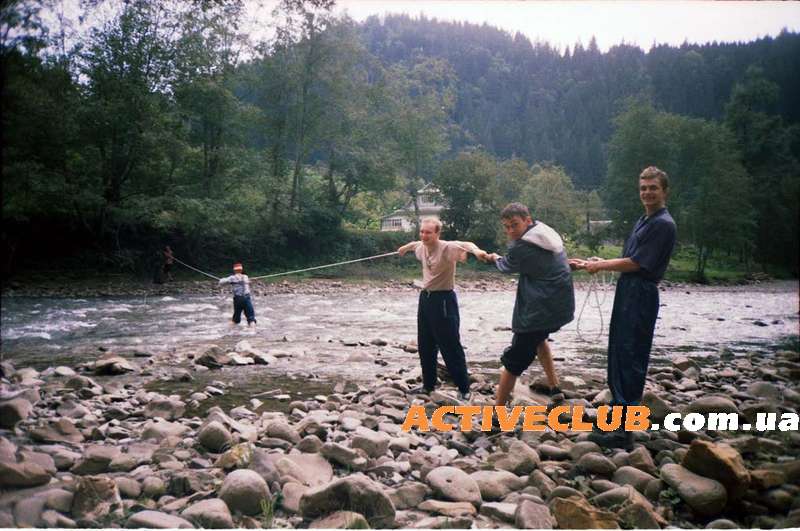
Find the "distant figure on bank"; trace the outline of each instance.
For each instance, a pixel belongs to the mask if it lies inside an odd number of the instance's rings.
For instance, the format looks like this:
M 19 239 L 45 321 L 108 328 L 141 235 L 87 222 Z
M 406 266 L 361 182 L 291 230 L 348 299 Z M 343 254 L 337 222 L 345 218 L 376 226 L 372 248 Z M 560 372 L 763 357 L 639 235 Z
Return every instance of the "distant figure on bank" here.
M 673 252 L 676 239 L 676 225 L 666 207 L 669 183 L 667 174 L 653 165 L 642 171 L 639 177 L 639 194 L 645 213 L 637 222 L 624 245 L 622 258 L 605 260 L 569 260 L 572 268 L 585 270 L 592 274 L 602 271 L 622 272 L 617 282 L 609 330 L 607 380 L 612 394 L 612 406 L 624 406 L 639 405 L 643 395 L 655 327 L 659 309 L 659 295 L 658 284 L 663 277 Z M 623 426 L 612 433 L 596 432 L 588 437 L 601 446 L 631 449 L 633 445 L 633 433 L 624 430 L 625 415 L 623 415 Z
M 472 242 L 446 241 L 440 239 L 442 224 L 437 218 L 423 219 L 420 225 L 420 241 L 411 242 L 400 247 L 397 252 L 402 256 L 409 251 L 414 251 L 417 258 L 422 264 L 423 286 L 419 298 L 417 319 L 418 349 L 422 371 L 423 385 L 410 392 L 428 394 L 435 389 L 437 382 L 437 357 L 440 350 L 449 373 L 459 390 L 459 399 L 466 401 L 470 398 L 470 384 L 464 350 L 460 340 L 460 317 L 457 297 L 454 290 L 457 261 L 465 262 L 468 251 L 484 261 L 487 254 Z
M 243 267 L 241 263 L 234 263 L 233 268 L 234 274 L 219 280 L 220 285 L 227 284 L 231 285 L 233 293 L 233 312 L 232 323 L 238 325 L 241 321 L 241 315 L 244 310 L 248 325 L 257 323 L 254 309 L 251 298 L 249 285 L 250 281 L 248 276 L 243 273 Z
M 171 270 L 175 260 L 171 247 L 167 245 L 164 249 L 163 254 L 163 268 L 162 266 L 163 274 L 165 279 L 171 281 L 172 279 Z
M 573 320 L 575 305 L 572 277 L 561 237 L 557 232 L 540 221 L 533 221 L 527 207 L 519 203 L 511 203 L 501 211 L 501 220 L 510 242 L 507 255 L 503 257 L 494 253 L 487 256 L 488 260 L 494 262 L 498 270 L 507 274 L 519 273 L 519 277 L 512 320 L 513 335 L 511 345 L 506 348 L 501 358 L 502 367 L 496 395 L 496 405 L 506 405 L 517 379 L 538 355 L 547 377 L 554 403 L 565 399 L 560 391 L 551 352 L 547 342 L 548 336 Z

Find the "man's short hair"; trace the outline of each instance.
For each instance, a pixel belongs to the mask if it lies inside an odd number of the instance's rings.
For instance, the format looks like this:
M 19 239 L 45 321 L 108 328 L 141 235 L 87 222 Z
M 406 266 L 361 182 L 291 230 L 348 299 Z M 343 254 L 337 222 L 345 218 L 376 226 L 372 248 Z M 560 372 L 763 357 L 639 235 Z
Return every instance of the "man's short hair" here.
M 442 227 L 442 223 L 440 219 L 433 217 L 423 218 L 420 223 L 422 225 L 426 224 L 430 224 L 434 226 L 435 232 L 440 233 Z
M 643 170 L 640 174 L 639 179 L 658 179 L 661 187 L 665 192 L 668 189 L 669 185 L 669 178 L 667 173 L 660 169 L 655 166 L 649 166 Z
M 501 212 L 501 219 L 510 219 L 514 217 L 520 217 L 524 219 L 531 216 L 528 207 L 518 202 L 514 202 L 507 205 Z

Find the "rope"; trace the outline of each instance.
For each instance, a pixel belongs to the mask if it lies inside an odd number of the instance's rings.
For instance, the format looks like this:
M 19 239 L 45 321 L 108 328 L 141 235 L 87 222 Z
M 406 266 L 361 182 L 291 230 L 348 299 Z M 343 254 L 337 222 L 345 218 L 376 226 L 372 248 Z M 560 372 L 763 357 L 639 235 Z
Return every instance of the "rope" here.
M 220 280 L 220 277 L 218 277 L 200 270 L 178 259 L 173 257 L 174 260 L 192 270 L 202 274 L 206 276 L 216 280 Z
M 392 252 L 363 258 L 340 262 L 308 268 L 273 274 L 254 277 L 251 277 L 251 280 L 256 280 L 275 277 L 288 275 L 327 268 L 375 259 L 400 254 L 396 251 Z
M 576 332 L 579 339 L 584 342 L 596 342 L 602 337 L 605 324 L 602 306 L 607 298 L 609 282 L 604 272 L 599 274 L 591 275 L 586 296 L 580 310 L 576 323 Z M 600 326 L 598 332 L 591 339 L 587 339 L 581 332 L 581 321 L 584 310 L 594 294 L 595 302 L 589 306 L 595 308 L 598 312 L 600 319 Z M 602 293 L 602 301 L 599 294 Z

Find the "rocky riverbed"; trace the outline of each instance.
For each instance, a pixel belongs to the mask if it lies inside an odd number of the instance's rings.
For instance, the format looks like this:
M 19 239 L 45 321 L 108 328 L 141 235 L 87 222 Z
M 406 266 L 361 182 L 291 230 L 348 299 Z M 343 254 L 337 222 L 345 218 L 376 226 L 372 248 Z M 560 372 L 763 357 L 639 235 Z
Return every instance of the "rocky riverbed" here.
M 228 528 L 232 527 L 533 528 L 783 527 L 800 525 L 800 437 L 796 426 L 788 432 L 658 431 L 637 432 L 634 451 L 603 450 L 577 432 L 403 432 L 400 427 L 411 404 L 435 406 L 455 403 L 455 389 L 447 383 L 430 397 L 408 394 L 418 380 L 418 369 L 360 384 L 339 382 L 326 392 L 293 399 L 291 394 L 261 393 L 225 407 L 202 408 L 203 403 L 234 392 L 236 386 L 212 378 L 223 370 L 245 373 L 255 364 L 271 364 L 277 359 L 243 340 L 231 349 L 212 347 L 192 353 L 187 364 L 157 364 L 150 358 L 122 357 L 108 351 L 92 361 L 38 370 L 3 361 L 0 446 L 0 527 L 71 527 Z M 800 354 L 793 350 L 736 353 L 723 350 L 714 361 L 678 356 L 651 371 L 645 402 L 658 420 L 670 412 L 736 412 L 753 423 L 757 412 L 796 413 L 800 402 Z M 568 403 L 584 406 L 590 416 L 608 397 L 600 378 L 576 371 L 563 383 Z M 515 404 L 546 404 L 539 380 L 521 380 L 515 392 Z M 472 404 L 490 404 L 494 383 L 480 372 L 474 376 Z M 170 394 L 147 390 L 170 383 L 184 391 Z M 283 407 L 266 407 L 265 398 Z

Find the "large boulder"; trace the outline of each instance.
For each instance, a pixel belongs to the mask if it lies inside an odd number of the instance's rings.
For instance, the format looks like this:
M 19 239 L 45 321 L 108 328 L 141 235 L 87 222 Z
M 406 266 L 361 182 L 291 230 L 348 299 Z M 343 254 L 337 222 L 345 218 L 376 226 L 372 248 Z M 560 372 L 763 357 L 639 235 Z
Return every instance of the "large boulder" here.
M 434 469 L 428 473 L 426 480 L 433 491 L 434 495 L 441 499 L 459 502 L 457 501 L 470 502 L 477 506 L 482 503 L 481 491 L 476 481 L 460 469 L 448 466 L 443 466 Z
M 27 419 L 33 409 L 32 404 L 27 400 L 23 398 L 13 398 L 13 399 L 0 402 L 0 428 L 5 429 L 12 429 L 21 421 Z
M 186 520 L 180 517 L 161 512 L 149 510 L 145 510 L 131 515 L 126 522 L 125 527 L 135 529 L 141 528 L 158 529 L 182 529 L 195 528 L 192 524 Z
M 199 501 L 187 508 L 180 514 L 185 518 L 199 527 L 209 529 L 229 529 L 234 527 L 232 516 L 227 504 L 223 500 L 216 498 Z
M 303 494 L 300 500 L 300 514 L 307 518 L 315 518 L 341 510 L 349 510 L 362 514 L 373 528 L 388 528 L 393 527 L 395 516 L 395 508 L 390 499 L 384 491 L 381 485 L 360 474 L 355 474 L 309 490 Z
M 219 492 L 219 496 L 227 505 L 231 512 L 239 512 L 246 515 L 255 515 L 260 513 L 262 509 L 262 502 L 270 499 L 270 491 L 264 479 L 257 473 L 251 470 L 240 469 L 232 472 L 227 475 Z
M 699 515 L 707 517 L 715 516 L 721 513 L 728 501 L 727 493 L 725 487 L 718 481 L 700 476 L 677 464 L 670 463 L 661 467 L 661 479 L 674 489 L 681 498 L 685 502 Z
M 701 476 L 717 480 L 725 486 L 729 500 L 733 501 L 742 498 L 749 487 L 750 481 L 750 475 L 739 452 L 726 444 L 715 444 L 708 441 L 695 439 L 683 459 L 681 464 L 687 469 Z

